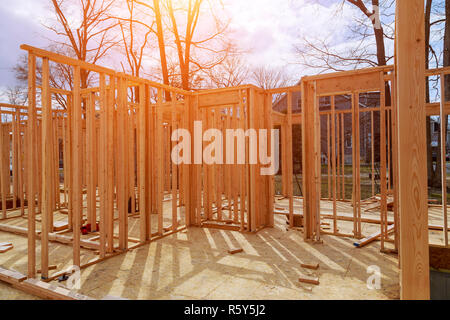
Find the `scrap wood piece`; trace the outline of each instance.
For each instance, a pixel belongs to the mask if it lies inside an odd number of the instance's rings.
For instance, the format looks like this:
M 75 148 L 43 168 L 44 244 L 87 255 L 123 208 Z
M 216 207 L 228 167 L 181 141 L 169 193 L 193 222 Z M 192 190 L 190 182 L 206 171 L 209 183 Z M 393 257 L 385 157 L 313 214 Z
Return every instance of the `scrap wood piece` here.
M 16 271 L 7 269 L 0 267 L 0 281 L 6 282 L 10 284 L 13 284 L 18 283 L 26 279 L 27 277 L 24 275 Z
M 205 228 L 214 229 L 226 230 L 235 231 L 239 231 L 240 229 L 240 227 L 235 225 L 221 224 L 210 222 L 205 222 L 203 223 L 202 223 L 201 227 Z
M 430 224 L 428 227 L 429 229 L 430 230 L 443 231 L 444 227 L 443 226 Z M 448 227 L 448 231 L 450 231 L 450 227 Z
M 381 203 L 379 202 L 375 202 L 375 203 L 368 205 L 364 210 L 364 212 L 368 212 L 376 209 L 380 209 L 381 207 Z
M 354 243 L 354 246 L 358 248 L 361 248 L 367 245 L 376 240 L 381 236 L 381 232 L 377 232 L 373 234 L 368 236 L 369 237 L 364 238 L 359 241 Z M 390 225 L 387 230 L 388 234 L 394 231 L 395 225 Z
M 0 245 L 0 253 L 4 253 L 13 249 L 14 247 L 12 243 L 4 243 L 4 245 Z
M 274 214 L 280 214 L 284 215 L 289 213 L 289 211 L 285 209 L 281 210 L 275 208 L 274 210 Z
M 316 264 L 301 264 L 301 267 L 304 268 L 308 269 L 315 270 L 319 269 L 319 265 L 320 267 L 319 263 L 314 263 Z
M 317 277 L 300 277 L 298 282 L 311 284 L 315 285 L 319 285 L 320 283 L 319 278 Z
M 371 198 L 364 200 L 361 201 L 362 206 L 363 205 L 367 205 L 367 208 L 363 211 L 371 211 L 377 209 L 381 207 L 381 203 L 382 199 L 381 195 L 378 195 Z M 387 204 L 388 208 L 393 206 L 394 202 L 394 198 L 391 196 L 387 196 L 386 199 Z
M 228 252 L 230 254 L 235 254 L 243 252 L 243 249 L 241 248 L 231 248 L 233 249 L 229 249 Z
M 93 241 L 99 240 L 100 238 L 99 234 L 98 236 L 95 236 L 91 238 L 87 239 L 87 240 L 92 242 Z
M 64 221 L 55 221 L 53 226 L 53 230 L 56 232 L 65 230 L 69 228 L 68 221 L 66 220 L 62 220 Z
M 379 199 L 377 196 L 373 196 L 373 197 L 368 198 L 364 200 L 361 200 L 361 204 L 369 204 L 380 200 Z

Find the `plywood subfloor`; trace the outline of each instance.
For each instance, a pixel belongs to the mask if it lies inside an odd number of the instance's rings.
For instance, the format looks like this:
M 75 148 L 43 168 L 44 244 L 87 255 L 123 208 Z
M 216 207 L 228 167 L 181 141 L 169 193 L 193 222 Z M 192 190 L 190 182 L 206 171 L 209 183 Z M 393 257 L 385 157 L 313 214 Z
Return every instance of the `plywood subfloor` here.
M 82 283 L 80 293 L 98 299 L 116 297 L 131 299 L 398 299 L 399 288 L 397 258 L 393 255 L 381 254 L 378 241 L 362 249 L 356 249 L 353 245 L 354 239 L 331 236 L 323 236 L 323 244 L 304 242 L 302 232 L 295 230 L 287 231 L 285 217 L 281 215 L 275 215 L 276 227 L 264 229 L 257 234 L 242 234 L 238 232 L 199 228 L 193 228 L 165 238 L 82 270 Z M 26 246 L 27 239 L 23 236 L 0 232 L 0 242 L 14 242 L 15 249 L 0 255 L 0 266 L 25 273 L 27 257 Z M 70 266 L 72 248 L 63 244 L 50 243 L 50 264 L 56 264 L 60 271 Z M 368 277 L 367 268 L 374 265 L 380 266 L 382 277 L 381 290 L 369 290 L 366 284 Z M 0 283 L 0 299 L 33 298 Z M 320 280 L 320 285 L 300 284 L 297 279 L 301 276 L 317 276 Z M 320 268 L 316 271 L 301 268 L 302 263 L 320 263 Z M 95 256 L 91 251 L 82 250 L 82 261 L 87 262 Z M 241 254 L 229 255 L 228 249 L 238 247 L 245 249 Z M 22 225 L 27 221 L 22 218 L 8 220 L 9 224 Z M 352 222 L 339 222 L 340 228 L 351 230 Z M 131 234 L 138 230 L 138 223 L 130 222 Z M 374 226 L 363 224 L 363 231 L 369 233 Z M 37 244 L 39 257 L 39 240 Z

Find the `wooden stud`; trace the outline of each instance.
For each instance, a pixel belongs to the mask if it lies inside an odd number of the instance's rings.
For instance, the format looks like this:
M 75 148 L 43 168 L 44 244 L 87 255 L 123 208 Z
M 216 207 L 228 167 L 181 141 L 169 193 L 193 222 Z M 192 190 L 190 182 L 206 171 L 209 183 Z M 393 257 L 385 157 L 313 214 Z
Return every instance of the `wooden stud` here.
M 440 116 L 441 126 L 440 130 L 441 148 L 441 164 L 442 198 L 443 220 L 443 225 L 444 245 L 448 246 L 449 242 L 448 235 L 448 215 L 447 192 L 447 159 L 446 161 L 447 153 L 447 125 L 445 126 L 443 125 L 448 123 L 447 118 L 448 117 L 444 110 L 446 93 L 445 86 L 445 77 L 444 73 L 441 73 L 440 78 L 441 91 Z
M 164 181 L 163 172 L 164 174 L 163 149 L 163 112 L 162 108 L 163 91 L 159 88 L 157 97 L 156 118 L 156 141 L 155 139 L 156 152 L 155 157 L 156 155 L 157 181 L 157 195 L 156 202 L 158 218 L 158 234 L 161 235 L 163 234 L 163 203 Z
M 36 274 L 36 242 L 35 235 L 36 231 L 35 210 L 35 175 L 33 173 L 36 167 L 35 160 L 36 154 L 35 150 L 36 146 L 36 57 L 30 53 L 28 56 L 28 115 L 27 128 L 28 132 L 27 137 L 27 146 L 26 150 L 27 162 L 27 178 L 28 188 L 27 192 L 28 208 L 28 270 L 27 274 L 29 278 L 34 278 Z
M 428 217 L 426 153 L 425 102 L 425 63 L 424 20 L 424 2 L 420 0 L 399 0 L 395 3 L 397 7 L 396 18 L 397 105 L 398 140 L 399 199 L 400 229 L 400 263 L 401 267 L 400 278 L 400 295 L 402 299 L 430 299 L 429 251 L 428 242 Z
M 73 163 L 72 167 L 73 199 L 72 198 L 73 206 L 73 264 L 78 267 L 81 265 L 80 258 L 80 232 L 82 218 L 83 214 L 82 210 L 83 206 L 82 201 L 82 177 L 81 173 L 82 157 L 82 111 L 80 89 L 81 71 L 79 66 L 75 66 L 74 69 L 73 91 L 72 122 L 71 131 L 72 149 L 72 159 Z
M 107 170 L 107 120 L 107 111 L 108 105 L 107 101 L 106 82 L 105 76 L 103 73 L 99 75 L 100 85 L 100 132 L 99 140 L 100 144 L 99 157 L 99 179 L 100 213 L 99 230 L 100 228 L 100 257 L 103 258 L 106 254 L 106 240 L 107 232 L 106 228 L 107 212 L 107 185 L 108 181 Z M 109 109 L 113 106 L 109 105 Z
M 171 185 L 172 197 L 172 231 L 176 231 L 178 227 L 178 206 L 177 202 L 178 188 L 177 174 L 178 170 L 177 165 L 170 156 L 168 162 L 172 164 L 171 169 L 171 175 L 172 181 Z M 177 131 L 176 114 L 176 96 L 173 92 L 171 95 L 172 104 L 171 111 L 171 127 L 173 133 L 176 129 Z M 175 147 L 175 143 L 173 143 L 168 145 L 172 145 L 171 151 Z M 170 129 L 169 131 L 169 137 L 170 135 Z

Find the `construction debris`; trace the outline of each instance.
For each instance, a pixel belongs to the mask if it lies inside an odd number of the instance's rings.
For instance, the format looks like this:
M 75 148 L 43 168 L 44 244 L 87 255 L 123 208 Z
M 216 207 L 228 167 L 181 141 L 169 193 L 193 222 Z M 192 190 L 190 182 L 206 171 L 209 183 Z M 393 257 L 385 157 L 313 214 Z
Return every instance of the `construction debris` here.
M 320 283 L 319 278 L 315 277 L 308 278 L 300 277 L 299 280 L 299 282 L 304 283 L 306 283 L 315 285 L 319 285 Z
M 228 250 L 228 253 L 231 254 L 235 254 L 243 252 L 243 249 L 241 248 L 235 248 Z
M 8 251 L 13 249 L 14 247 L 12 243 L 4 242 L 2 243 L 0 243 L 0 253 L 4 253 Z
M 365 246 L 376 240 L 381 237 L 381 232 L 377 232 L 373 234 L 354 243 L 354 246 L 358 248 L 364 247 Z M 388 234 L 394 231 L 396 226 L 392 225 L 388 227 Z
M 319 263 L 315 263 L 317 264 L 301 264 L 301 267 L 304 268 L 308 269 L 315 270 L 319 269 Z

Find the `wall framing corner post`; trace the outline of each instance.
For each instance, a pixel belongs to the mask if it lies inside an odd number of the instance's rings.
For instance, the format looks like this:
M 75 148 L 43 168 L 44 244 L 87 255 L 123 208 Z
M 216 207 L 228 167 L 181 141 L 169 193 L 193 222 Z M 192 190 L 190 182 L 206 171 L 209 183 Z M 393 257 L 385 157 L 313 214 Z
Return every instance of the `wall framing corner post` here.
M 267 210 L 267 226 L 274 228 L 274 201 L 275 203 L 274 194 L 274 190 L 275 176 L 278 172 L 274 172 L 274 174 L 267 177 L 268 206 Z M 272 115 L 273 107 L 273 98 L 272 94 L 268 93 L 265 95 L 266 121 L 266 125 L 268 132 L 268 137 L 267 144 L 268 148 L 272 151 L 271 145 L 275 143 L 276 145 L 277 141 L 272 141 L 274 138 L 271 133 L 274 127 L 273 122 L 273 113 Z M 271 154 L 272 158 L 275 159 L 274 155 Z
M 118 160 L 117 167 L 118 167 L 117 180 L 117 184 L 118 200 L 117 198 L 119 217 L 119 246 L 120 250 L 127 250 L 128 246 L 128 190 L 127 185 L 129 176 L 127 170 L 128 168 L 127 133 L 128 109 L 128 99 L 127 92 L 128 88 L 126 79 L 122 77 L 118 77 L 118 85 L 117 92 L 118 90 L 117 117 Z
M 81 71 L 79 66 L 74 66 L 73 96 L 71 136 L 72 144 L 72 159 L 73 163 L 72 167 L 73 199 L 73 249 L 73 265 L 80 267 L 81 264 L 80 259 L 80 230 L 83 213 L 82 211 L 83 207 L 82 200 L 82 177 L 81 173 L 82 165 L 82 113 L 80 85 L 81 85 Z
M 36 231 L 35 212 L 35 175 L 30 173 L 35 172 L 35 168 L 36 124 L 36 59 L 35 55 L 28 53 L 28 102 L 27 139 L 27 150 L 26 154 L 27 158 L 27 170 L 28 188 L 27 192 L 28 210 L 28 278 L 34 278 L 36 274 L 36 236 L 35 229 Z
M 156 205 L 158 217 L 158 235 L 161 236 L 163 235 L 163 210 L 164 188 L 164 177 L 163 146 L 164 144 L 162 143 L 164 135 L 163 118 L 163 90 L 159 88 L 157 92 L 156 115 L 156 132 L 155 149 L 156 163 L 157 172 Z
M 424 4 L 423 0 L 398 0 L 396 4 L 396 46 L 397 76 L 398 134 L 399 204 L 400 226 L 400 297 L 405 300 L 430 298 L 430 285 L 429 262 L 428 231 L 427 171 L 425 113 L 425 79 Z
M 248 161 L 247 165 L 249 169 L 248 180 L 248 218 L 249 220 L 248 225 L 248 229 L 251 233 L 256 231 L 256 216 L 257 212 L 256 205 L 256 195 L 253 188 L 256 182 L 256 165 L 252 164 Z M 247 108 L 248 114 L 248 128 L 252 129 L 255 128 L 256 101 L 255 97 L 256 93 L 254 87 L 253 88 L 248 89 L 248 110 Z M 248 142 L 248 152 L 252 151 L 251 147 L 250 139 Z M 250 161 L 250 152 L 248 154 L 249 159 Z
M 114 209 L 115 187 L 116 189 L 114 174 L 115 159 L 114 154 L 114 147 L 115 131 L 118 129 L 114 126 L 116 115 L 116 104 L 117 106 L 116 93 L 117 81 L 115 76 L 109 75 L 109 87 L 107 90 L 107 104 L 105 108 L 106 126 L 106 139 L 107 143 L 105 147 L 106 148 L 105 161 L 107 181 L 105 186 L 106 188 L 106 204 L 105 213 L 106 249 L 106 253 L 112 253 L 114 250 Z
M 317 83 L 318 82 L 314 81 L 313 88 L 314 95 L 313 114 L 314 131 L 313 144 L 314 168 L 314 184 L 313 182 L 315 199 L 314 204 L 314 209 L 313 213 L 314 217 L 312 227 L 314 231 L 314 241 L 320 241 L 321 223 L 320 211 L 321 191 L 321 181 L 322 177 L 321 172 L 321 128 L 319 108 L 319 99 L 317 95 Z
M 152 177 L 153 168 L 152 164 L 153 158 L 153 147 L 152 138 L 154 134 L 153 127 L 153 120 L 151 102 L 151 87 L 147 84 L 145 84 L 145 118 L 146 116 L 145 124 L 146 158 L 145 167 L 146 165 L 146 181 L 145 200 L 146 204 L 145 208 L 146 224 L 146 239 L 151 241 L 152 220 L 151 222 L 152 209 L 153 191 L 154 189 Z
M 308 152 L 303 152 L 302 159 L 303 164 L 304 180 L 303 188 L 304 196 L 304 209 L 305 229 L 304 236 L 306 240 L 320 240 L 320 147 L 320 125 L 319 112 L 317 104 L 316 90 L 316 86 L 315 82 L 306 81 L 302 80 L 302 142 L 304 150 L 311 150 Z
M 287 173 L 287 190 L 289 202 L 289 222 L 290 228 L 294 228 L 294 217 L 293 194 L 293 152 L 292 129 L 292 92 L 288 90 L 287 97 L 287 107 L 286 130 L 286 138 L 285 142 L 286 146 L 287 167 L 286 165 Z
M 49 59 L 47 58 L 43 58 L 42 65 L 42 155 L 42 179 L 41 183 L 42 197 L 42 211 L 41 234 L 41 277 L 44 279 L 48 278 L 49 264 L 49 243 L 48 239 L 50 230 L 50 217 L 53 213 L 53 205 L 51 196 L 52 190 L 51 172 L 52 168 L 52 160 L 51 156 L 53 139 L 52 138 L 52 106 L 51 102 Z
M 146 98 L 147 91 L 144 85 L 139 85 L 139 103 L 137 127 L 138 135 L 138 146 L 139 150 L 138 159 L 138 170 L 139 174 L 138 178 L 139 184 L 139 204 L 140 226 L 140 241 L 143 243 L 149 240 L 149 234 L 152 233 L 147 230 L 148 222 L 146 220 L 152 218 L 147 215 L 148 212 L 147 207 L 147 177 L 146 158 L 147 154 L 146 150 L 146 115 L 147 113 Z
M 100 210 L 99 229 L 101 230 L 100 235 L 100 258 L 105 257 L 106 249 L 106 229 L 107 209 L 106 211 L 107 203 L 107 185 L 108 181 L 107 170 L 107 117 L 107 100 L 106 81 L 105 74 L 101 73 L 99 77 L 100 93 L 100 129 L 99 148 L 100 146 L 99 155 L 99 177 L 98 175 L 99 183 L 100 205 Z
M 183 164 L 182 168 L 183 170 L 183 191 L 185 204 L 186 226 L 188 227 L 197 225 L 201 214 L 201 206 L 198 205 L 201 194 L 201 181 L 197 177 L 197 173 L 200 169 L 198 165 L 194 164 L 194 152 L 193 147 L 194 143 L 192 135 L 191 138 L 191 145 L 190 164 Z M 186 96 L 185 101 L 187 116 L 184 117 L 185 119 L 184 127 L 192 134 L 194 129 L 194 121 L 196 120 L 197 110 L 197 97 L 191 96 Z

